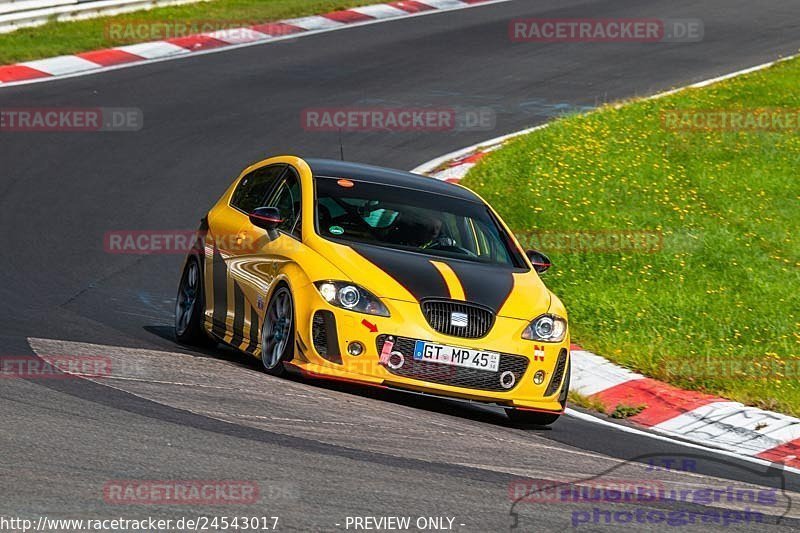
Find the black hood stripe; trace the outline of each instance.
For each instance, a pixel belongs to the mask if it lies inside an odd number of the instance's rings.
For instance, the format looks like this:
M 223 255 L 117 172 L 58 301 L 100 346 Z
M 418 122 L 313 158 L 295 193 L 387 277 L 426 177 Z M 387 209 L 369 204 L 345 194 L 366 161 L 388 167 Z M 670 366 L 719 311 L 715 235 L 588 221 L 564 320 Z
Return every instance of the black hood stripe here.
M 355 251 L 386 273 L 406 289 L 419 301 L 425 298 L 451 298 L 450 290 L 440 271 L 431 262 L 431 258 L 420 254 L 402 252 L 389 249 L 365 245 L 350 245 Z M 464 290 L 466 301 L 486 306 L 498 313 L 514 288 L 513 270 L 495 265 L 490 266 L 459 261 L 450 261 L 437 257 L 435 261 L 447 264 L 458 278 Z
M 432 297 L 441 298 L 449 298 L 449 289 L 438 269 L 425 257 L 416 254 L 406 253 L 371 246 L 353 245 L 352 249 L 386 273 L 410 292 L 415 299 L 419 300 Z
M 480 304 L 492 309 L 498 313 L 510 295 L 514 287 L 513 271 L 504 267 L 467 264 L 454 261 L 447 263 L 453 270 L 461 282 L 467 301 Z

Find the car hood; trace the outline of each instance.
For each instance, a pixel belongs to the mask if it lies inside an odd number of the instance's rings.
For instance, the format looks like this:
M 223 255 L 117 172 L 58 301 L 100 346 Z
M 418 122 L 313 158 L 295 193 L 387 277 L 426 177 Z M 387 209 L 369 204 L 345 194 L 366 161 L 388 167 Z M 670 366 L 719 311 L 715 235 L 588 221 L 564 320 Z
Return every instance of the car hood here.
M 453 298 L 452 285 L 459 284 L 466 301 L 485 306 L 493 310 L 500 316 L 529 320 L 548 310 L 550 303 L 550 293 L 534 271 L 457 260 L 363 244 L 341 244 L 328 241 L 319 241 L 319 252 L 355 282 L 379 297 L 404 301 L 418 302 L 426 298 Z M 441 270 L 448 271 L 448 281 Z

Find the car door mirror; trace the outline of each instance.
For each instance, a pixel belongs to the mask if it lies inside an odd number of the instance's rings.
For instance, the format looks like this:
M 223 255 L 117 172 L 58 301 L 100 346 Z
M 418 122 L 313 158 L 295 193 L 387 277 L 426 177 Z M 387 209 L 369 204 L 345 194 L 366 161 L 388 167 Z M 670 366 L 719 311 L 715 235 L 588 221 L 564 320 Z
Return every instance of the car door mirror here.
M 250 222 L 257 227 L 270 231 L 275 230 L 283 221 L 280 211 L 274 207 L 260 207 L 253 210 L 249 215 Z
M 526 254 L 533 266 L 535 271 L 540 274 L 546 272 L 552 265 L 550 259 L 544 254 L 538 251 L 534 250 L 527 250 Z

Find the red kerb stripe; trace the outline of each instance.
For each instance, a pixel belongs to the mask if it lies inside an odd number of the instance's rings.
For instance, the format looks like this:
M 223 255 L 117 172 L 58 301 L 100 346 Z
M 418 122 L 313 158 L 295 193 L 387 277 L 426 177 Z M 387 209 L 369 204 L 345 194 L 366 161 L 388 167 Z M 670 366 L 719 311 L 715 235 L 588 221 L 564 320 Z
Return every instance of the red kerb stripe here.
M 46 77 L 50 77 L 50 74 L 22 65 L 9 65 L 7 66 L 0 66 L 0 82 L 10 82 L 26 80 Z
M 404 0 L 402 1 L 390 2 L 389 5 L 408 12 L 411 13 L 415 13 L 424 11 L 433 10 L 433 7 L 416 1 L 410 0 Z
M 783 463 L 788 466 L 800 467 L 800 439 L 795 439 L 774 448 L 762 452 L 756 455 L 756 457 L 779 463 Z
M 715 402 L 725 400 L 711 395 L 695 392 L 682 390 L 650 378 L 629 381 L 615 386 L 591 396 L 598 399 L 610 410 L 622 405 L 634 407 L 643 405 L 647 408 L 629 419 L 646 426 L 653 426 L 676 417 L 699 407 Z
M 110 66 L 143 60 L 144 58 L 121 50 L 113 49 L 105 49 L 103 50 L 99 50 L 81 53 L 77 54 L 77 56 L 103 66 Z
M 205 35 L 190 35 L 190 36 L 168 39 L 166 42 L 194 51 L 216 48 L 218 47 L 228 45 L 225 42 Z
M 376 20 L 372 17 L 355 11 L 347 10 L 343 10 L 325 14 L 322 16 L 338 22 L 347 23 L 361 22 L 363 21 Z

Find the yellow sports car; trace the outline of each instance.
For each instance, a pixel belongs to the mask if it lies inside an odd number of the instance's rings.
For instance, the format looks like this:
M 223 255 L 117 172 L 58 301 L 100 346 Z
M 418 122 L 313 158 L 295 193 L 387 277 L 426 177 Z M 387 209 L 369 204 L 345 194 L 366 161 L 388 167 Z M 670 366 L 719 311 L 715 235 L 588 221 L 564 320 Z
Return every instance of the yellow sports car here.
M 537 251 L 524 252 L 508 228 L 486 202 L 466 188 L 406 172 L 353 163 L 286 156 L 267 159 L 246 169 L 203 219 L 197 244 L 185 262 L 176 304 L 176 337 L 182 343 L 222 342 L 261 359 L 265 371 L 276 376 L 290 370 L 308 376 L 342 380 L 500 406 L 514 422 L 552 424 L 564 410 L 570 374 L 570 344 L 565 307 L 544 285 L 538 275 L 549 267 L 549 259 Z

